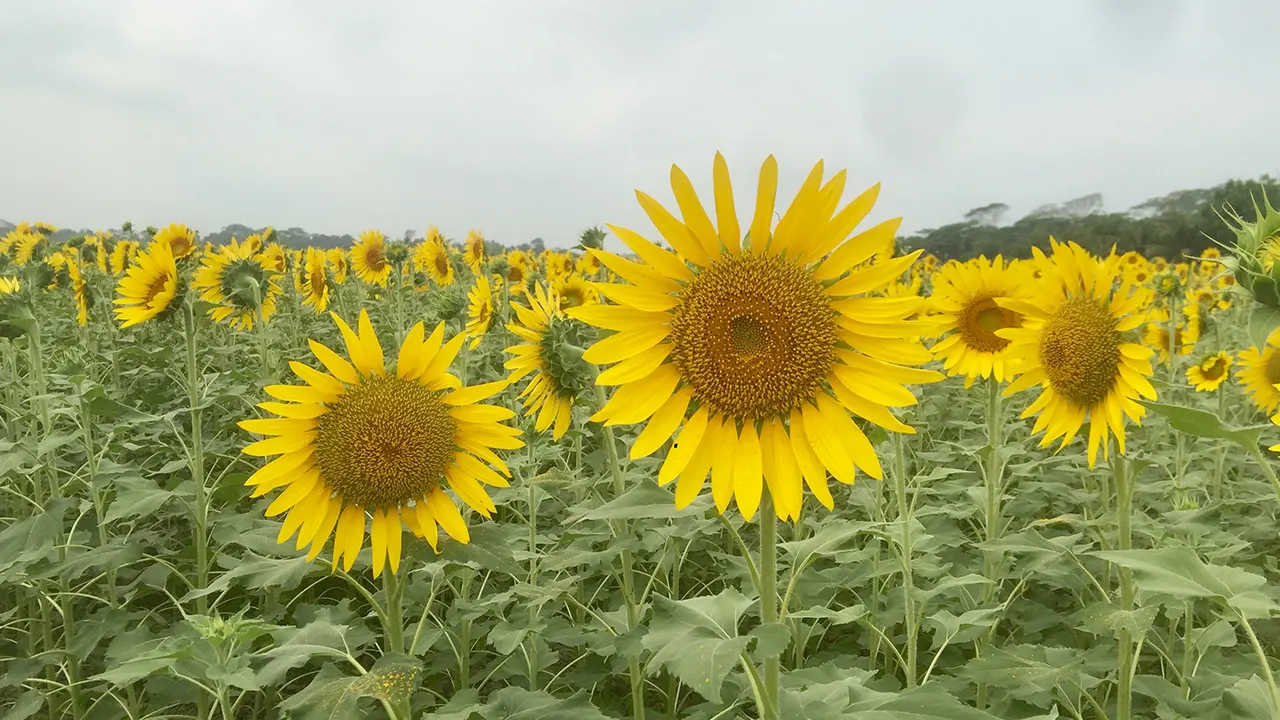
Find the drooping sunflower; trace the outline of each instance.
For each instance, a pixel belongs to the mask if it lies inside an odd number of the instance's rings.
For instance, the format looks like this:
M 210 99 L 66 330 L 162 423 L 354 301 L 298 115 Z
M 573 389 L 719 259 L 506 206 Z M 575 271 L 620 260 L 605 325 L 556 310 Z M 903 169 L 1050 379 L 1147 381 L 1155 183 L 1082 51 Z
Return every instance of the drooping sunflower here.
M 346 282 L 348 271 L 348 257 L 346 251 L 341 248 L 332 248 L 325 253 L 329 264 L 329 267 L 333 272 L 334 281 L 336 285 L 341 285 Z
M 481 274 L 481 269 L 486 259 L 485 252 L 485 240 L 481 232 L 475 229 L 470 229 L 464 242 L 464 260 L 467 266 L 477 275 Z
M 589 338 L 584 325 L 565 316 L 555 298 L 540 282 L 526 297 L 528 306 L 516 301 L 510 303 L 518 321 L 509 323 L 505 326 L 524 342 L 504 349 L 513 356 L 503 367 L 512 371 L 509 380 L 513 385 L 532 374 L 533 378 L 518 395 L 527 415 L 536 414 L 535 430 L 542 433 L 553 426 L 553 438 L 558 441 L 569 428 L 574 402 L 591 384 L 590 370 L 579 355 L 575 357 L 572 348 L 581 348 Z
M 121 279 L 117 289 L 119 297 L 114 300 L 116 317 L 121 321 L 121 327 L 125 328 L 151 320 L 168 310 L 178 294 L 179 278 L 176 263 L 168 243 L 152 243 L 146 252 L 140 253 Z
M 72 257 L 66 265 L 77 310 L 77 324 L 82 327 L 87 326 L 89 309 L 91 302 L 88 286 L 84 278 L 80 261 Z
M 552 294 L 562 310 L 580 306 L 594 304 L 599 302 L 599 293 L 588 280 L 578 274 L 571 274 L 555 280 L 552 284 Z
M 467 336 L 473 338 L 469 346 L 471 350 L 475 349 L 488 331 L 493 319 L 493 291 L 487 275 L 482 273 L 476 277 L 475 283 L 468 293 L 468 320 L 464 332 Z
M 1205 358 L 1198 364 L 1188 369 L 1187 374 L 1188 380 L 1198 392 L 1210 392 L 1218 389 L 1228 377 L 1230 367 L 1233 363 L 1233 357 L 1228 353 L 1220 351 Z
M 1061 243 L 1050 237 L 1052 255 L 1048 257 L 1048 271 L 1029 299 L 999 299 L 1000 305 L 1023 314 L 1023 327 L 998 330 L 998 335 L 1010 340 L 1009 356 L 1018 362 L 1022 375 L 1005 389 L 1006 396 L 1035 387 L 1042 388 L 1039 397 L 1023 412 L 1022 417 L 1038 416 L 1032 433 L 1046 431 L 1041 448 L 1061 438 L 1060 451 L 1075 438 L 1084 423 L 1089 420 L 1088 453 L 1090 467 L 1095 466 L 1099 445 L 1108 458 L 1109 435 L 1115 435 L 1119 452 L 1124 453 L 1124 417 L 1138 425 L 1146 410 L 1133 399 L 1138 395 L 1154 400 L 1157 394 L 1148 379 L 1153 374 L 1151 349 L 1126 340 L 1125 333 L 1140 327 L 1146 318 L 1139 310 L 1141 298 L 1122 274 L 1118 255 L 1100 259 L 1073 242 Z M 1034 254 L 1043 257 L 1043 253 L 1035 247 Z
M 196 233 L 182 224 L 173 223 L 158 231 L 153 238 L 153 244 L 164 244 L 168 246 L 171 254 L 175 260 L 180 260 L 192 254 L 196 248 Z
M 328 305 L 331 291 L 327 257 L 325 251 L 314 248 L 308 247 L 305 254 L 301 291 L 304 305 L 310 307 L 318 314 L 324 311 Z
M 283 293 L 279 283 L 283 275 L 272 268 L 272 263 L 265 253 L 254 253 L 251 243 L 243 243 L 233 246 L 224 246 L 217 250 L 207 252 L 193 277 L 192 287 L 200 292 L 200 299 L 215 305 L 207 312 L 214 321 L 227 324 L 235 330 L 250 331 L 257 322 L 266 323 L 276 313 L 278 297 Z
M 1240 367 L 1237 371 L 1237 379 L 1243 386 L 1255 406 L 1261 411 L 1272 416 L 1280 407 L 1280 390 L 1276 387 L 1280 382 L 1280 347 L 1277 343 L 1280 333 L 1274 333 L 1268 338 L 1261 351 L 1255 346 L 1242 351 L 1238 355 Z
M 28 232 L 26 233 L 18 233 L 11 245 L 14 264 L 18 266 L 24 266 L 35 258 L 41 257 L 41 250 L 48 245 L 45 234 L 38 232 Z
M 361 233 L 351 249 L 351 270 L 362 281 L 370 285 L 385 287 L 391 272 L 392 268 L 386 257 L 385 236 L 380 230 L 366 230 Z
M 128 239 L 122 239 L 116 243 L 111 253 L 110 262 L 110 270 L 113 276 L 119 277 L 126 271 L 134 260 L 138 247 L 136 242 Z
M 673 165 L 670 180 L 683 219 L 678 219 L 651 197 L 637 190 L 640 205 L 675 252 L 666 251 L 633 231 L 613 226 L 609 229 L 641 259 L 639 264 L 602 250 L 587 249 L 626 283 L 594 283 L 597 290 L 617 305 L 585 305 L 567 310 L 569 316 L 615 333 L 592 345 L 583 356 L 589 363 L 616 363 L 600 374 L 598 384 L 619 386 L 594 419 L 611 425 L 648 422 L 631 447 L 631 458 L 652 455 L 680 430 L 658 473 L 662 485 L 678 478 L 676 505 L 684 508 L 700 493 L 710 472 L 713 500 L 722 514 L 733 499 L 745 518 L 754 518 L 766 486 L 779 518 L 798 518 L 803 500 L 802 481 L 826 508 L 835 506 L 826 475 L 851 484 L 857 468 L 876 479 L 883 476 L 873 445 L 849 413 L 897 432 L 913 432 L 888 409 L 918 402 L 906 385 L 940 380 L 937 372 L 906 367 L 933 359 L 919 338 L 927 329 L 905 318 L 919 309 L 921 298 L 892 299 L 870 295 L 901 275 L 921 253 L 859 267 L 893 238 L 901 219 L 890 220 L 851 237 L 854 228 L 871 210 L 880 187 L 874 186 L 837 211 L 845 184 L 844 171 L 823 182 L 823 162 L 818 162 L 775 227 L 773 223 L 777 178 L 777 163 L 770 155 L 761 168 L 754 215 L 744 240 L 736 212 L 727 164 L 717 152 L 713 176 L 717 224 L 713 224 L 685 173 Z
M 442 240 L 438 241 L 428 239 L 415 250 L 415 263 L 421 271 L 425 272 L 437 285 L 442 287 L 452 285 L 455 281 L 455 272 L 447 248 Z
M 469 542 L 467 525 L 446 486 L 465 504 L 487 518 L 497 509 L 482 485 L 506 487 L 511 473 L 493 449 L 520 449 L 519 431 L 501 423 L 515 414 L 506 408 L 479 403 L 507 387 L 507 380 L 462 388 L 448 369 L 466 337 L 460 334 L 445 343 L 443 322 L 427 337 L 421 322 L 410 328 L 393 367 L 389 367 L 366 311 L 361 311 L 356 332 L 334 314 L 350 359 L 313 340 L 309 345 L 325 372 L 296 361 L 290 366 L 306 385 L 268 385 L 266 392 L 278 401 L 258 405 L 278 418 L 244 420 L 239 425 L 247 431 L 271 437 L 249 444 L 242 452 L 255 457 L 278 456 L 247 479 L 254 498 L 284 488 L 266 510 L 268 518 L 287 513 L 277 539 L 282 544 L 297 535 L 296 548 L 310 545 L 308 558 L 313 560 L 334 537 L 333 566 L 349 571 L 364 544 L 367 516 L 374 578 L 388 566 L 393 574 L 399 569 L 403 525 L 438 549 L 438 527 L 459 543 Z
M 965 376 L 965 387 L 970 387 L 977 377 L 994 377 L 999 384 L 1012 379 L 1016 371 L 1008 357 L 1009 340 L 995 334 L 1000 329 L 1022 326 L 1022 317 L 1017 311 L 998 305 L 997 298 L 1025 299 L 1034 287 L 1024 275 L 1005 264 L 1001 255 L 992 260 L 981 256 L 965 263 L 946 264 L 933 275 L 933 293 L 931 301 L 935 313 L 930 319 L 937 323 L 938 335 L 950 334 L 933 345 L 932 352 L 943 360 L 947 374 Z
M 0 276 L 0 295 L 6 295 L 18 293 L 20 289 L 20 284 L 17 278 L 7 277 Z

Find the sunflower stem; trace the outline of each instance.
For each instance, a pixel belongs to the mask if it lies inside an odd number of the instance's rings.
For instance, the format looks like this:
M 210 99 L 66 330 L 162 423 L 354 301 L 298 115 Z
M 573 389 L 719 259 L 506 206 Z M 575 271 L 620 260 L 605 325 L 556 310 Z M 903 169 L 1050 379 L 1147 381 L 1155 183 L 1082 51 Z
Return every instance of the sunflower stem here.
M 1131 514 L 1133 490 L 1128 474 L 1127 459 L 1118 452 L 1111 458 L 1111 468 L 1117 499 L 1117 547 L 1120 552 L 1132 550 Z M 1132 692 L 1133 639 L 1127 624 L 1120 628 L 1117 665 L 1117 711 L 1116 720 L 1130 720 Z M 1122 612 L 1131 613 L 1134 605 L 1134 591 L 1131 568 L 1120 566 L 1118 572 L 1120 587 L 1120 603 Z
M 1276 493 L 1278 499 L 1280 499 L 1280 478 L 1277 478 L 1277 474 L 1261 451 L 1260 447 L 1254 447 L 1252 454 L 1254 458 L 1264 471 L 1272 485 Z
M 1259 669 L 1267 684 L 1269 690 L 1273 716 L 1280 716 L 1280 692 L 1266 654 L 1258 638 L 1245 614 L 1237 608 L 1236 613 L 1250 641 L 1252 647 L 1259 662 Z
M 765 626 L 778 623 L 777 563 L 778 538 L 777 531 L 777 518 L 770 492 L 764 492 L 760 507 L 760 587 L 761 621 Z M 773 655 L 763 660 L 763 698 L 765 706 L 759 708 L 761 720 L 779 720 L 780 678 L 780 655 Z
M 639 624 L 639 606 L 635 594 L 633 558 L 630 549 L 624 547 L 621 553 L 623 593 L 627 605 L 628 631 L 634 630 Z M 637 720 L 643 720 L 645 716 L 643 672 L 637 655 L 632 654 L 629 659 L 630 686 L 633 717 Z M 625 482 L 617 449 L 616 437 L 611 426 L 604 425 L 603 430 L 615 497 L 621 497 L 625 491 Z M 601 385 L 594 385 L 594 393 L 598 408 L 603 408 L 606 403 L 605 391 Z M 623 532 L 630 532 L 627 524 L 624 520 L 621 524 Z
M 988 455 L 983 468 L 985 485 L 984 540 L 988 547 L 984 554 L 984 565 L 985 575 L 989 582 L 985 595 L 985 602 L 991 602 L 996 595 L 1003 554 L 989 547 L 999 538 L 1002 531 L 1001 508 L 1001 497 L 1003 493 L 1003 472 L 1001 452 L 1002 432 L 1001 402 L 999 383 L 993 375 L 987 378 L 988 393 L 986 410 Z M 976 688 L 976 707 L 983 710 L 987 703 L 987 686 L 985 682 L 978 682 Z M 978 636 L 975 645 L 975 655 L 981 657 L 990 638 L 990 633 Z
M 1213 483 L 1215 500 L 1221 501 L 1223 497 L 1226 441 L 1218 440 L 1216 444 L 1216 448 Z M 1217 412 L 1220 422 L 1225 425 L 1227 421 L 1225 399 L 1225 381 L 1217 387 Z
M 382 574 L 385 599 L 384 624 L 384 637 L 388 652 L 401 654 L 405 652 L 402 612 L 404 584 L 397 575 L 388 566 Z M 397 720 L 407 720 L 412 716 L 408 698 L 400 702 L 389 703 Z M 407 573 L 407 557 L 406 562 L 400 569 Z
M 191 448 L 190 467 L 195 497 L 193 520 L 195 532 L 196 576 L 195 588 L 198 593 L 208 587 L 208 549 L 207 537 L 208 501 L 204 470 L 202 421 L 200 406 L 200 377 L 196 353 L 196 340 L 197 330 L 194 306 L 189 297 L 183 304 L 183 318 L 186 349 L 186 374 L 191 426 Z M 208 613 L 208 595 L 201 594 L 196 600 L 198 614 Z
M 905 452 L 901 433 L 893 433 L 893 439 L 895 456 L 894 487 L 898 508 L 898 520 L 901 526 L 901 542 L 900 555 L 903 580 L 904 626 L 907 649 L 905 673 L 908 687 L 914 687 L 917 683 L 916 611 L 914 601 L 914 583 L 912 563 L 913 545 L 910 504 L 908 500 L 907 483 L 905 468 Z

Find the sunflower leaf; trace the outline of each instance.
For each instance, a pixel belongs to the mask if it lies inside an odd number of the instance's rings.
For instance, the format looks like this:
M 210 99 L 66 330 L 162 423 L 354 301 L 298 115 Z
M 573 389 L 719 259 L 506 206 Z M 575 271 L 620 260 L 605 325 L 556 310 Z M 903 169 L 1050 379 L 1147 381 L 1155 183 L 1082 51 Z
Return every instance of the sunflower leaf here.
M 296 716 L 301 720 L 337 720 L 356 716 L 356 700 L 362 697 L 373 698 L 396 704 L 405 702 L 416 689 L 421 675 L 421 665 L 415 658 L 393 653 L 382 656 L 366 674 L 356 677 L 342 675 L 332 671 L 323 671 L 304 689 L 280 704 L 281 710 L 302 711 Z
M 1260 435 L 1267 426 L 1258 425 L 1241 428 L 1232 428 L 1223 424 L 1218 416 L 1208 411 L 1149 401 L 1138 401 L 1145 407 L 1165 417 L 1173 428 L 1177 431 L 1204 438 L 1229 440 L 1252 452 L 1257 448 Z

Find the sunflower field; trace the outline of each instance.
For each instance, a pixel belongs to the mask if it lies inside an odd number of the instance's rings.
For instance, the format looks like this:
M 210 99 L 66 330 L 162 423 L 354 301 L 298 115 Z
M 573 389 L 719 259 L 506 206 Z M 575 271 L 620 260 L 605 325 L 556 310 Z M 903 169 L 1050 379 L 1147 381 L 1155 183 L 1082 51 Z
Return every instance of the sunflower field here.
M 1062 237 L 1021 257 L 941 261 L 895 243 L 901 219 L 868 224 L 880 187 L 846 194 L 846 174 L 815 165 L 789 204 L 778 197 L 775 159 L 736 184 L 719 154 L 702 194 L 680 168 L 671 168 L 672 202 L 636 192 L 652 228 L 615 227 L 568 251 L 490 253 L 477 230 L 456 246 L 432 226 L 418 242 L 393 242 L 369 229 L 348 249 L 285 248 L 270 230 L 214 246 L 180 223 L 140 233 L 129 227 L 54 243 L 49 224 L 21 224 L 0 245 L 0 718 L 599 720 L 610 718 L 944 720 L 1269 720 L 1280 716 L 1280 588 L 1280 483 L 1274 466 L 1280 376 L 1280 213 L 1263 199 L 1245 216 L 1225 207 L 1222 233 L 1197 254 L 1170 259 L 1090 252 Z

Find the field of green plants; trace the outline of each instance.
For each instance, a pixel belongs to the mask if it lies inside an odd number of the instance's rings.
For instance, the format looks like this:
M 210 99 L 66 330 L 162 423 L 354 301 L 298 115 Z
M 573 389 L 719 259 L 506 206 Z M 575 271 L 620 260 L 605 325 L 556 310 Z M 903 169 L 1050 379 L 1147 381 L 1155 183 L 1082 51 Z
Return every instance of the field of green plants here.
M 493 252 L 476 231 L 457 244 L 432 229 L 412 244 L 366 231 L 351 249 L 286 248 L 268 231 L 213 247 L 183 226 L 105 231 L 56 241 L 50 225 L 19 226 L 0 246 L 0 718 L 594 720 L 607 718 L 945 720 L 1272 720 L 1280 711 L 1273 665 L 1280 657 L 1275 445 L 1280 355 L 1268 290 L 1280 217 L 1268 207 L 1222 230 L 1222 243 L 1189 257 L 1098 256 L 1063 241 L 1023 258 L 941 262 L 893 245 L 898 221 L 860 228 L 878 188 L 844 199 L 844 175 L 812 174 L 789 206 L 774 203 L 776 165 L 739 178 L 738 211 L 720 158 L 703 197 L 674 169 L 671 200 L 639 194 L 653 227 L 602 231 L 570 250 Z

